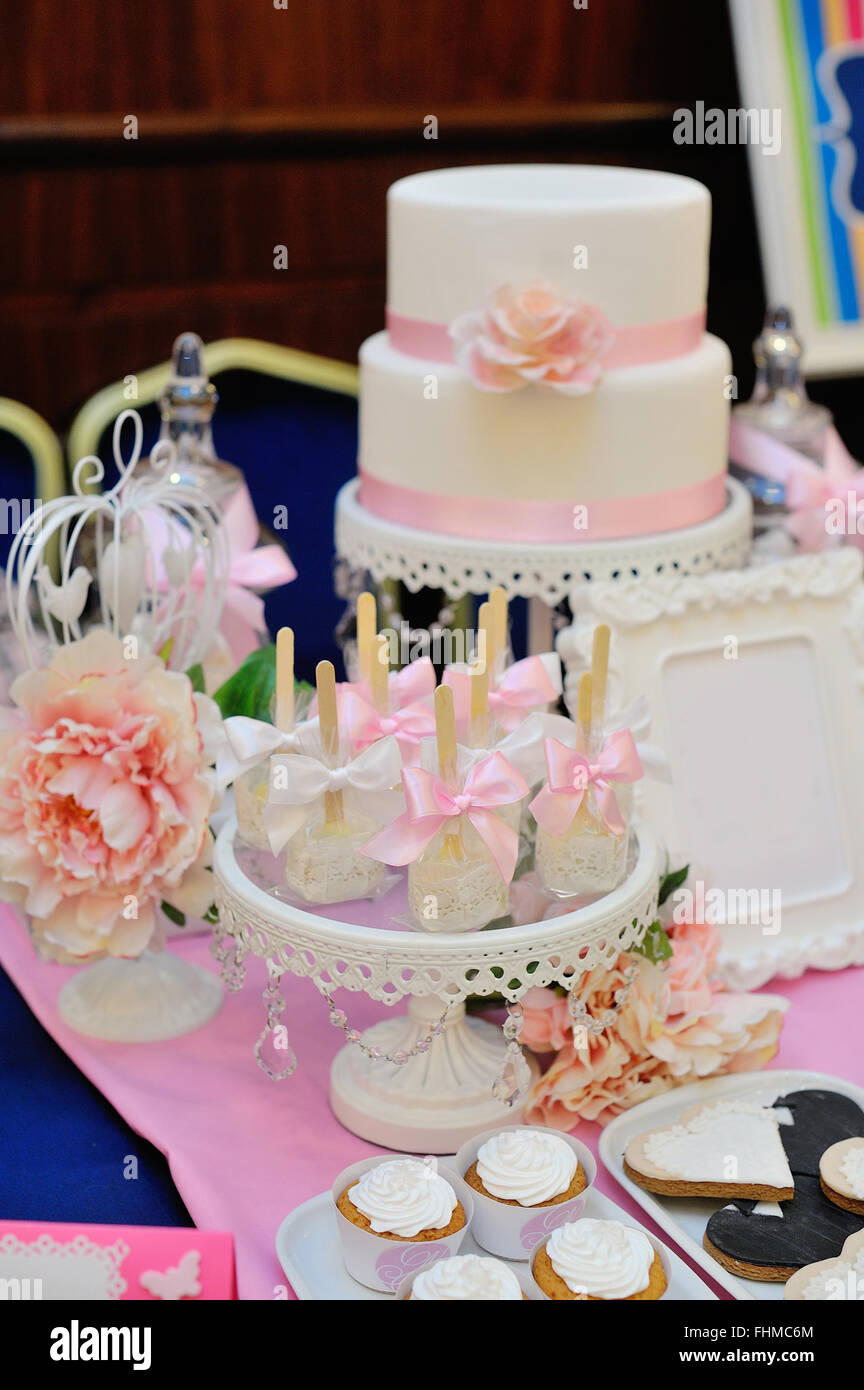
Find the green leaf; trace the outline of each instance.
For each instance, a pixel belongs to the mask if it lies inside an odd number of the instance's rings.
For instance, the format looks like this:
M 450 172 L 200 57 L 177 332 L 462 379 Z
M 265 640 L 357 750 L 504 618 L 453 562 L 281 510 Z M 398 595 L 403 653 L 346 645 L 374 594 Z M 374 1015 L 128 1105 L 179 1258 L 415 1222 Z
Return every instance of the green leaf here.
M 163 912 L 176 926 L 181 927 L 185 926 L 186 922 L 185 915 L 166 901 L 162 901 L 161 906 Z
M 212 904 L 204 915 L 202 920 L 211 924 L 216 924 L 219 920 L 219 913 L 216 904 Z
M 201 663 L 196 663 L 185 672 L 191 682 L 194 692 L 199 693 L 206 693 L 204 673 Z
M 671 874 L 667 872 L 661 880 L 658 898 L 658 905 L 662 906 L 673 892 L 683 885 L 688 875 L 690 866 L 689 864 Z
M 671 957 L 673 953 L 672 943 L 660 921 L 655 921 L 647 929 L 644 937 L 640 945 L 630 948 L 633 952 L 641 954 L 654 964 L 658 963 Z
M 275 687 L 275 665 L 276 649 L 274 644 L 269 644 L 251 653 L 232 676 L 213 695 L 223 717 L 241 715 L 269 722 L 271 702 Z
M 158 653 L 159 658 L 167 665 L 170 658 L 174 643 L 174 638 L 170 637 L 164 644 Z

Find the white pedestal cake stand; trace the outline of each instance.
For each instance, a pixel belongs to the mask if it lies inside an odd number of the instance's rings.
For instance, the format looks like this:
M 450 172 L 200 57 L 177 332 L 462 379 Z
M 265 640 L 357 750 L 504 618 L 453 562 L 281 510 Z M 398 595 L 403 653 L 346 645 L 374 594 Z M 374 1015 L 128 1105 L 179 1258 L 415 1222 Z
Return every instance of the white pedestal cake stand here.
M 362 1035 L 363 1043 L 386 1051 L 410 1050 L 449 1006 L 443 1032 L 432 1040 L 427 1051 L 400 1065 L 370 1058 L 350 1043 L 338 1053 L 331 1070 L 330 1101 L 337 1118 L 356 1134 L 385 1147 L 423 1153 L 450 1153 L 475 1132 L 519 1119 L 521 1113 L 492 1098 L 492 1086 L 505 1057 L 505 1042 L 498 1026 L 465 1015 L 467 996 L 500 994 L 514 1003 L 531 987 L 557 983 L 572 989 L 587 971 L 614 958 L 640 941 L 656 913 L 660 858 L 657 842 L 645 827 L 637 827 L 635 862 L 623 885 L 594 904 L 544 922 L 464 934 L 434 934 L 365 926 L 326 918 L 274 897 L 245 875 L 234 853 L 235 820 L 222 829 L 214 850 L 214 874 L 220 919 L 216 949 L 228 966 L 228 987 L 239 987 L 243 959 L 248 952 L 267 960 L 271 990 L 284 972 L 311 979 L 323 994 L 345 987 L 391 1006 L 408 997 L 408 1014 L 378 1023 Z
M 383 519 L 368 511 L 358 500 L 359 479 L 352 480 L 338 492 L 335 513 L 335 543 L 337 554 L 356 570 L 368 571 L 375 581 L 398 580 L 413 594 L 424 588 L 442 589 L 450 598 L 487 593 L 492 586 L 502 585 L 509 598 L 520 596 L 531 600 L 529 647 L 531 651 L 550 650 L 551 608 L 573 597 L 584 583 L 666 573 L 697 574 L 719 569 L 738 568 L 747 563 L 751 543 L 752 504 L 746 489 L 732 477 L 728 478 L 725 510 L 706 522 L 669 532 L 607 541 L 574 540 L 570 545 L 475 540 L 448 536 L 406 527 Z

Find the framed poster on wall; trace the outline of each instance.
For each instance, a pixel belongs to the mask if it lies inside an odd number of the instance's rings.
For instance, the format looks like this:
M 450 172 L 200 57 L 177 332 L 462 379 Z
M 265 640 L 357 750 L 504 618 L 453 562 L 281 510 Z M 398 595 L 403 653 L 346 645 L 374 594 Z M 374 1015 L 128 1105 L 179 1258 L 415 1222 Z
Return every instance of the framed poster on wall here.
M 854 374 L 864 369 L 864 0 L 730 0 L 742 105 L 747 111 L 779 113 L 779 137 L 769 145 L 748 142 L 767 296 L 771 302 L 790 305 L 807 348 L 805 367 L 808 375 Z

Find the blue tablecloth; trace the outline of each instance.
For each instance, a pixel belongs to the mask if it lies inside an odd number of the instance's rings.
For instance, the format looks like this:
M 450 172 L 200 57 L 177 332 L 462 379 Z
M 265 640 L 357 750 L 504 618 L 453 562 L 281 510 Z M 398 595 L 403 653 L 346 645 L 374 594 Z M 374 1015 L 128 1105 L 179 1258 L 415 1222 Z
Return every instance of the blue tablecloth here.
M 133 1132 L 45 1032 L 6 975 L 0 969 L 0 1216 L 6 1219 L 177 1226 L 193 1224 L 173 1184 L 164 1155 Z M 123 1176 L 137 1169 L 137 1176 Z

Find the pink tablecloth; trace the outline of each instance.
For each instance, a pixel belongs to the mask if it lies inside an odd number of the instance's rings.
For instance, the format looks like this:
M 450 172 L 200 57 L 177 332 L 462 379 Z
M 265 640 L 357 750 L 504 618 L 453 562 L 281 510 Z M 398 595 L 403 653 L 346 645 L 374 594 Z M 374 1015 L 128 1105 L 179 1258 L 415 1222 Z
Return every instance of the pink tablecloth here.
M 0 961 L 47 1030 L 135 1130 L 166 1154 L 176 1186 L 197 1226 L 234 1231 L 239 1297 L 272 1300 L 285 1281 L 274 1252 L 275 1231 L 288 1211 L 325 1188 L 342 1167 L 377 1150 L 344 1129 L 333 1117 L 327 1103 L 329 1063 L 344 1039 L 329 1023 L 323 1001 L 309 982 L 284 977 L 285 1021 L 301 1065 L 293 1078 L 277 1084 L 269 1080 L 256 1064 L 251 1050 L 262 1026 L 264 970 L 259 961 L 250 961 L 245 990 L 227 998 L 221 1013 L 208 1026 L 182 1039 L 147 1046 L 98 1043 L 76 1035 L 57 1018 L 56 997 L 71 971 L 39 961 L 11 910 L 0 907 Z M 852 969 L 836 973 L 811 972 L 801 980 L 777 982 L 774 991 L 791 999 L 776 1067 L 817 1069 L 864 1085 L 864 1047 L 857 1023 L 864 1005 L 864 970 Z M 364 1028 L 387 1011 L 360 995 L 350 995 L 347 1006 L 352 1021 Z M 212 968 L 206 937 L 191 937 L 170 943 L 180 955 Z M 627 1210 L 640 1213 L 630 1196 L 601 1168 L 597 1186 Z M 582 1124 L 578 1135 L 596 1150 L 598 1126 Z

